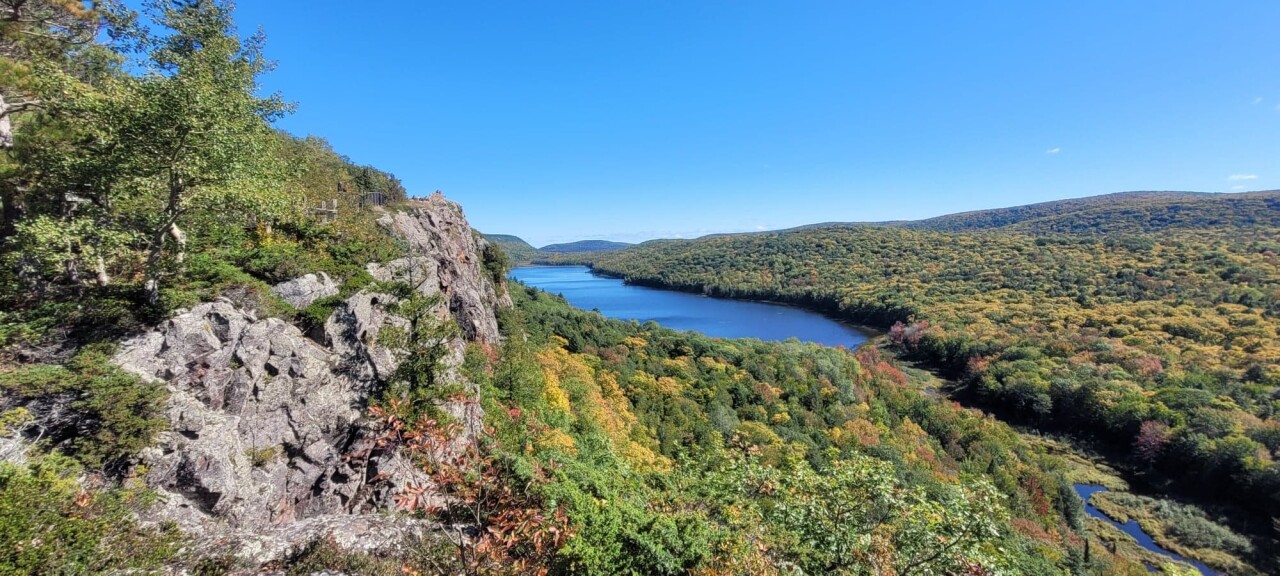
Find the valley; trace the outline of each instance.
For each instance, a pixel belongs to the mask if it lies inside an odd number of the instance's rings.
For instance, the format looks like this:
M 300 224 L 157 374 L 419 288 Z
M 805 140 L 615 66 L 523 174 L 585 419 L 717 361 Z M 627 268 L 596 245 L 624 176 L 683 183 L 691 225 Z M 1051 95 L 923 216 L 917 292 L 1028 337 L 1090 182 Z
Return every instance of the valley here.
M 388 4 L 390 11 L 213 0 L 0 0 L 0 576 L 107 574 L 342 576 L 686 575 L 691 576 L 1167 576 L 1280 574 L 1280 192 L 1269 174 L 1276 91 L 1239 62 L 1269 70 L 1271 5 L 1197 11 L 1120 9 L 1105 3 L 1019 4 L 997 10 L 884 3 Z M 1157 189 L 1077 197 L 1134 186 Z M 1158 191 L 1169 185 L 1221 192 Z
M 780 232 L 714 236 L 696 240 L 651 242 L 624 251 L 576 256 L 597 271 L 635 284 L 730 297 L 788 302 L 887 330 L 887 349 L 956 382 L 950 396 L 1035 431 L 1068 435 L 1107 455 L 1107 460 L 1147 490 L 1223 509 L 1236 530 L 1254 531 L 1254 547 L 1270 548 L 1270 521 L 1277 516 L 1275 445 L 1278 376 L 1275 317 L 1279 283 L 1273 220 L 1280 212 L 1280 193 L 1266 192 L 1239 196 L 1136 193 L 882 225 L 823 225 Z M 1236 446 L 1238 461 L 1225 461 L 1225 446 Z M 1219 418 L 1219 428 L 1207 429 L 1204 418 Z M 1075 222 L 1064 230 L 1056 222 Z

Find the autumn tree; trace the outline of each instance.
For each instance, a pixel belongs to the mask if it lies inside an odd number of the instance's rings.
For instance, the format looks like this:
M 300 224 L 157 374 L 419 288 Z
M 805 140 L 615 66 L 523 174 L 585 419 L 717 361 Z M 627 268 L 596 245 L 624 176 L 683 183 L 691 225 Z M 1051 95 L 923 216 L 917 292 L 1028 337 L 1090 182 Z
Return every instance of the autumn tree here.
M 1134 442 L 1134 452 L 1138 459 L 1149 466 L 1153 465 L 1161 455 L 1169 441 L 1169 428 L 1166 424 L 1156 421 L 1144 421 Z

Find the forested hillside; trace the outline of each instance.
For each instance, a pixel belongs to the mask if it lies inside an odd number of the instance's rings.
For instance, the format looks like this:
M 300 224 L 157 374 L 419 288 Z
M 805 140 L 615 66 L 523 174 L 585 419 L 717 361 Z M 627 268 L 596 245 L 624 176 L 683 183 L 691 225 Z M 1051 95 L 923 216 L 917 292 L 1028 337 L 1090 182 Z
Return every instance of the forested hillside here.
M 510 235 L 492 234 L 484 234 L 485 238 L 500 247 L 510 261 L 514 263 L 528 263 L 535 259 L 539 254 L 538 250 L 519 237 Z
M 828 228 L 663 243 L 596 257 L 595 269 L 636 282 L 731 297 L 771 299 L 794 302 L 889 330 L 889 339 L 908 358 L 919 358 L 962 385 L 957 393 L 995 411 L 1003 418 L 1043 430 L 1068 432 L 1108 450 L 1114 462 L 1155 487 L 1207 501 L 1233 503 L 1240 523 L 1263 527 L 1262 538 L 1274 538 L 1272 520 L 1280 516 L 1280 469 L 1275 462 L 1280 445 L 1280 346 L 1280 246 L 1273 226 L 1222 226 L 1199 218 L 1206 212 L 1193 206 L 1178 211 L 1183 220 L 1162 224 L 1160 234 L 1030 236 L 1012 232 L 946 233 L 890 227 Z M 1270 222 L 1276 211 L 1256 206 L 1250 209 L 1256 221 Z M 1274 201 L 1269 194 L 1243 196 L 1246 203 Z M 1127 208 L 1117 214 L 1095 213 L 1099 218 L 1125 220 Z
M 1115 234 L 1153 232 L 1168 229 L 1213 229 L 1248 228 L 1261 226 L 1280 227 L 1280 191 L 1228 194 L 1213 194 L 1186 192 L 1130 192 L 1042 203 L 1009 208 L 976 211 L 943 216 L 901 224 L 912 229 L 954 232 L 997 229 L 1035 234 Z
M 511 290 L 517 306 L 502 324 L 510 335 L 496 365 L 471 355 L 490 398 L 519 407 L 503 433 L 522 435 L 507 445 L 531 447 L 522 455 L 558 472 L 542 490 L 563 505 L 574 535 L 559 555 L 568 570 L 600 573 L 779 574 L 797 566 L 807 573 L 1142 574 L 1141 565 L 1111 553 L 1098 540 L 1085 544 L 1083 512 L 1068 479 L 1080 473 L 1042 447 L 1029 445 L 1007 426 L 921 392 L 902 371 L 872 348 L 851 351 L 808 344 L 715 339 L 573 310 L 561 298 L 516 286 Z
M 394 175 L 340 156 L 322 138 L 284 134 L 272 126 L 293 105 L 261 91 L 264 39 L 237 32 L 230 1 L 148 2 L 140 15 L 116 3 L 43 0 L 3 3 L 0 45 L 0 573 L 577 574 L 1028 574 L 1139 575 L 1151 564 L 1175 575 L 1186 570 L 1140 550 L 1109 525 L 1085 518 L 1073 482 L 1125 483 L 1099 462 L 1070 456 L 1056 439 L 1029 437 L 988 415 L 926 391 L 934 379 L 871 346 L 854 351 L 793 342 L 717 339 L 575 311 L 561 299 L 504 281 L 510 256 L 472 231 L 458 206 L 440 196 L 412 199 Z M 1275 229 L 1243 227 L 1234 208 L 1221 214 L 1242 227 L 1104 237 L 956 234 L 893 228 L 837 229 L 653 243 L 594 257 L 601 268 L 642 281 L 725 295 L 787 299 L 886 327 L 895 346 L 967 385 L 973 396 L 1012 421 L 1093 438 L 1132 474 L 1155 488 L 1239 504 L 1247 521 L 1223 527 L 1217 515 L 1184 505 L 1147 506 L 1143 496 L 1117 491 L 1105 506 L 1147 512 L 1179 551 L 1240 575 L 1275 569 L 1269 522 L 1277 513 L 1279 263 Z
M 1126 192 L 1046 202 L 1021 206 L 965 212 L 912 221 L 860 222 L 827 222 L 790 228 L 778 232 L 788 232 L 819 228 L 901 227 L 910 229 L 949 232 L 974 232 L 984 230 L 998 230 L 1042 235 L 1065 234 L 1085 234 L 1098 235 L 1122 233 L 1152 232 L 1167 229 L 1230 228 L 1246 228 L 1260 226 L 1280 226 L 1280 190 L 1222 194 L 1190 192 Z
M 569 253 L 592 252 L 606 252 L 624 249 L 632 246 L 632 244 L 621 242 L 617 242 L 601 240 L 583 240 L 574 242 L 558 244 L 552 244 L 541 247 L 540 250 L 545 253 Z

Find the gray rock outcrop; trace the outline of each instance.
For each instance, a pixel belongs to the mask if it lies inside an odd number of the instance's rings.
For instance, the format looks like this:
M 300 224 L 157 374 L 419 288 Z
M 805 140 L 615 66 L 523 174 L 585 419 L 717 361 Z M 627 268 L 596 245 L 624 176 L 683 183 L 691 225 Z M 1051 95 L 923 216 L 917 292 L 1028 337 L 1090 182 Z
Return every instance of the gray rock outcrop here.
M 325 272 L 307 274 L 301 277 L 272 286 L 271 291 L 294 307 L 300 309 L 305 308 L 317 300 L 339 294 L 339 284 Z
M 406 210 L 386 215 L 379 221 L 409 243 L 413 254 L 435 261 L 434 286 L 429 286 L 432 282 L 425 283 L 422 289 L 440 292 L 467 340 L 496 344 L 500 338 L 494 310 L 512 305 L 509 296 L 496 289 L 483 264 L 482 255 L 487 242 L 470 228 L 460 206 L 436 192 L 424 200 L 412 201 Z
M 276 318 L 258 319 L 226 302 L 205 303 L 173 318 L 158 329 L 125 343 L 115 361 L 126 370 L 151 381 L 165 381 L 170 393 L 167 411 L 170 427 L 157 446 L 143 453 L 147 483 L 178 504 L 173 519 L 192 529 L 215 518 L 231 527 L 272 525 L 319 514 L 353 510 L 363 474 L 345 462 L 342 455 L 359 434 L 361 383 L 334 369 L 343 359 L 301 335 L 298 329 Z
M 322 536 L 350 544 L 349 549 L 381 549 L 397 538 L 422 537 L 426 521 L 387 517 L 397 495 L 410 486 L 430 485 L 429 478 L 393 446 L 378 442 L 378 431 L 366 414 L 370 398 L 396 372 L 401 354 L 381 344 L 378 335 L 388 326 L 405 326 L 406 320 L 395 313 L 396 297 L 366 289 L 344 300 L 311 339 L 285 320 L 259 317 L 227 300 L 201 304 L 122 344 L 114 362 L 130 373 L 167 385 L 169 429 L 141 455 L 147 485 L 161 494 L 163 504 L 151 511 L 148 520 L 173 521 L 203 542 L 213 540 L 251 566 L 281 560 Z M 437 195 L 383 218 L 383 223 L 411 244 L 409 257 L 368 267 L 378 280 L 408 280 L 420 293 L 441 295 L 435 313 L 458 324 L 462 336 L 445 343 L 448 347 L 442 381 L 458 383 L 460 365 L 467 341 L 498 344 L 496 309 L 510 304 L 483 266 L 481 245 L 456 205 Z M 325 275 L 310 275 L 276 286 L 276 293 L 298 308 L 337 291 L 337 283 Z M 477 429 L 481 413 L 448 403 L 441 408 L 462 418 L 465 430 Z

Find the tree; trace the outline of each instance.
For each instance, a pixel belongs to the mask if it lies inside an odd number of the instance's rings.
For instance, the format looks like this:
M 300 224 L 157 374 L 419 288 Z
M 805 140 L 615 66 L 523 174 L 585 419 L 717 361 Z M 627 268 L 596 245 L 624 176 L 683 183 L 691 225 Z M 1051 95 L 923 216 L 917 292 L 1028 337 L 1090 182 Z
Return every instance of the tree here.
M 105 30 L 128 28 L 132 22 L 131 14 L 111 0 L 95 2 L 91 9 L 79 0 L 0 0 L 0 151 L 4 155 L 0 178 L 0 240 L 16 233 L 15 225 L 24 212 L 24 196 L 31 184 L 14 161 L 13 154 L 21 127 L 20 116 L 46 114 L 69 93 L 80 92 L 103 77 L 112 75 L 118 70 L 119 56 L 94 40 Z
M 785 546 L 775 550 L 789 563 L 795 563 L 807 573 L 838 574 L 924 574 L 959 573 L 996 560 L 985 555 L 984 546 L 1003 537 L 999 528 L 1008 517 L 990 485 L 950 486 L 930 494 L 920 486 L 902 485 L 890 464 L 860 454 L 817 472 L 802 462 L 792 461 L 786 470 L 762 465 L 756 457 L 733 460 L 714 474 L 710 484 L 716 492 L 738 492 L 748 499 L 731 507 L 759 507 L 759 514 Z
M 1149 466 L 1153 465 L 1163 452 L 1169 441 L 1169 428 L 1166 424 L 1156 421 L 1144 421 L 1140 427 L 1139 433 L 1134 442 L 1134 451 L 1139 460 Z
M 22 249 L 44 246 L 45 261 L 26 257 L 26 267 L 37 276 L 62 268 L 67 284 L 78 285 L 81 260 L 92 259 L 100 285 L 111 280 L 106 269 L 114 262 L 129 270 L 141 259 L 146 299 L 155 304 L 163 276 L 182 269 L 191 229 L 273 220 L 284 215 L 289 207 L 282 185 L 275 147 L 280 145 L 268 124 L 290 108 L 278 96 L 258 97 L 258 76 L 270 67 L 262 55 L 263 36 L 257 34 L 242 41 L 235 33 L 228 1 L 172 2 L 154 0 L 147 5 L 147 15 L 162 31 L 157 34 L 139 27 L 127 16 L 114 17 L 113 35 L 134 39 L 132 44 L 116 46 L 116 57 L 122 58 L 138 47 L 140 75 L 107 74 L 91 85 L 62 76 L 44 88 L 51 97 L 34 124 L 39 128 L 17 142 L 15 153 L 32 212 L 15 227 Z
M 285 210 L 285 201 L 273 177 L 267 147 L 270 142 L 269 124 L 290 108 L 277 96 L 258 98 L 257 77 L 270 67 L 262 55 L 263 36 L 258 34 L 243 42 L 236 36 L 229 4 L 220 0 L 168 3 L 157 0 L 149 5 L 155 20 L 173 31 L 172 35 L 148 38 L 152 72 L 135 83 L 126 105 L 116 110 L 119 131 L 127 135 L 118 151 L 124 173 L 137 186 L 134 196 L 153 209 L 141 212 L 150 216 L 139 224 L 150 232 L 147 254 L 145 290 L 149 301 L 157 301 L 167 242 L 171 240 L 174 264 L 183 264 L 188 235 L 179 224 L 190 218 L 240 212 L 267 219 Z M 154 211 L 157 199 L 163 208 Z

